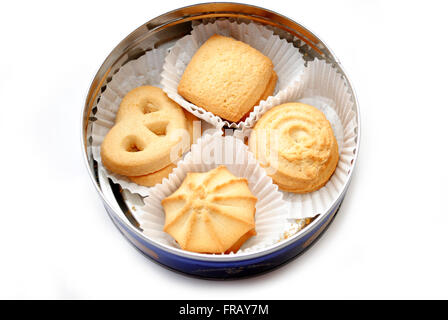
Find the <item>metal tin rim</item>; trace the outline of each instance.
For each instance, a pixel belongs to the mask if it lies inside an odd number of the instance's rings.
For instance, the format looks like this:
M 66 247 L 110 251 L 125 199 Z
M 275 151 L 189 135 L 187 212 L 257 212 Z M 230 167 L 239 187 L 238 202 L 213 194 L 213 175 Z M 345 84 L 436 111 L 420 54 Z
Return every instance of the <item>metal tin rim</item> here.
M 361 131 L 360 114 L 358 99 L 355 90 L 339 60 L 323 40 L 308 28 L 285 16 L 277 13 L 271 10 L 256 6 L 246 4 L 229 2 L 215 2 L 211 3 L 201 3 L 183 7 L 167 12 L 152 19 L 137 28 L 127 36 L 111 51 L 102 64 L 93 78 L 85 95 L 86 99 L 86 106 L 89 100 L 89 93 L 102 68 L 107 60 L 119 46 L 133 35 L 136 31 L 149 24 L 153 23 L 157 20 L 183 10 L 209 4 L 213 4 L 217 5 L 224 4 L 232 4 L 252 9 L 256 9 L 276 15 L 300 26 L 321 42 L 329 52 L 345 78 L 348 86 L 350 87 L 353 99 L 357 112 L 357 134 L 356 151 L 354 155 L 352 169 L 342 191 L 325 213 L 321 215 L 305 228 L 282 242 L 273 245 L 264 250 L 253 253 L 245 253 L 234 256 L 219 255 L 201 254 L 170 247 L 156 242 L 145 235 L 127 220 L 122 218 L 113 208 L 110 202 L 105 196 L 94 178 L 94 174 L 90 168 L 86 150 L 85 136 L 86 128 L 84 128 L 84 123 L 86 108 L 82 109 L 81 114 L 81 146 L 85 165 L 96 190 L 104 202 L 111 210 L 116 218 L 128 227 L 138 237 L 143 239 L 156 247 L 175 255 L 194 260 L 222 262 L 248 260 L 261 257 L 283 248 L 304 237 L 310 233 L 313 228 L 330 214 L 335 207 L 344 197 L 352 178 L 353 172 L 356 167 L 359 152 Z M 166 20 L 163 24 L 155 25 L 153 29 L 155 29 L 170 22 Z

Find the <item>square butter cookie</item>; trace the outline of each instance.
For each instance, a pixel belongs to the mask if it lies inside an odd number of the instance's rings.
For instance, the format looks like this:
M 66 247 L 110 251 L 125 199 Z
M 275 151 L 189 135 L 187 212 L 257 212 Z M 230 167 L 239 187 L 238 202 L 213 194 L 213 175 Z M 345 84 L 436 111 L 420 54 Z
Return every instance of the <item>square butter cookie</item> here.
M 265 99 L 273 93 L 277 80 L 272 61 L 260 52 L 247 44 L 229 37 L 213 35 L 198 49 L 185 70 L 178 86 L 178 93 L 188 101 L 226 120 L 237 122 L 247 115 L 258 102 Z

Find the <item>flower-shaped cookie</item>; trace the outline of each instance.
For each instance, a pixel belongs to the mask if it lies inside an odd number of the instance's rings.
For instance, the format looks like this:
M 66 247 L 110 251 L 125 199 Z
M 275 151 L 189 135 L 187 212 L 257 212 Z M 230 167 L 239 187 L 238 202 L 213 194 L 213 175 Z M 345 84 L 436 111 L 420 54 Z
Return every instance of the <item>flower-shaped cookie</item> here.
M 236 252 L 243 243 L 255 233 L 255 223 L 254 218 L 257 199 L 251 192 L 246 179 L 236 177 L 228 171 L 225 166 L 220 166 L 212 170 L 204 173 L 188 173 L 181 186 L 170 196 L 161 201 L 165 212 L 165 224 L 164 231 L 170 234 L 178 242 L 182 249 L 202 253 L 222 253 L 232 251 Z

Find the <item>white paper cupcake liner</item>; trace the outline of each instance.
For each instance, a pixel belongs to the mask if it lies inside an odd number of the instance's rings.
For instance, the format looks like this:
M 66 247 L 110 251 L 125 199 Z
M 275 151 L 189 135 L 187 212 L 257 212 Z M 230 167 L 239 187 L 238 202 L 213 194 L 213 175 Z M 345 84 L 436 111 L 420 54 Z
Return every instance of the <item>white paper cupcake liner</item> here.
M 274 65 L 274 69 L 278 77 L 276 88 L 274 92 L 274 96 L 286 89 L 289 85 L 296 81 L 299 81 L 303 73 L 305 66 L 304 60 L 298 49 L 290 43 L 276 35 L 269 29 L 261 25 L 254 23 L 244 23 L 232 22 L 228 20 L 218 20 L 212 23 L 194 25 L 191 34 L 180 39 L 170 51 L 166 58 L 162 74 L 162 83 L 163 89 L 170 98 L 198 117 L 218 127 L 226 126 L 232 128 L 252 127 L 255 122 L 256 114 L 259 112 L 260 106 L 255 106 L 249 116 L 243 121 L 236 123 L 227 121 L 189 102 L 177 93 L 177 88 L 185 69 L 195 53 L 203 43 L 215 34 L 232 37 L 246 43 L 255 48 L 265 55 L 270 58 Z
M 115 122 L 115 117 L 124 96 L 133 89 L 143 85 L 150 85 L 160 87 L 161 74 L 167 49 L 154 49 L 149 51 L 137 59 L 129 62 L 122 66 L 107 85 L 96 106 L 96 111 L 94 115 L 96 119 L 93 123 L 92 128 L 92 153 L 93 157 L 103 169 L 106 174 L 114 183 L 119 184 L 122 188 L 143 196 L 148 196 L 149 187 L 138 185 L 125 176 L 114 173 L 102 166 L 100 151 L 102 142 L 109 131 L 113 126 Z M 202 126 L 203 132 L 215 127 L 203 121 Z
M 265 112 L 278 105 L 289 102 L 303 102 L 314 106 L 322 111 L 330 122 L 338 144 L 340 158 L 335 172 L 325 186 L 318 190 L 307 194 L 299 194 L 281 191 L 288 206 L 289 218 L 296 219 L 311 217 L 326 212 L 341 193 L 348 179 L 356 150 L 357 124 L 353 107 L 353 100 L 345 81 L 335 68 L 323 60 L 315 60 L 308 63 L 301 81 L 294 84 L 274 97 L 268 99 L 260 104 L 261 111 L 256 117 L 257 121 Z M 245 128 L 235 132 L 235 137 L 242 139 L 250 135 L 250 128 Z
M 153 240 L 172 247 L 179 248 L 174 239 L 168 234 L 163 231 L 165 216 L 161 201 L 178 189 L 185 178 L 188 172 L 206 172 L 220 165 L 226 165 L 229 171 L 236 176 L 246 178 L 249 183 L 249 188 L 258 199 L 256 206 L 255 222 L 257 235 L 246 241 L 237 254 L 251 252 L 258 250 L 279 241 L 286 228 L 288 215 L 282 196 L 277 187 L 258 164 L 255 158 L 241 141 L 230 136 L 222 137 L 215 135 L 205 135 L 193 146 L 191 150 L 178 165 L 170 176 L 160 184 L 150 189 L 149 196 L 144 199 L 145 205 L 136 217 L 144 234 Z

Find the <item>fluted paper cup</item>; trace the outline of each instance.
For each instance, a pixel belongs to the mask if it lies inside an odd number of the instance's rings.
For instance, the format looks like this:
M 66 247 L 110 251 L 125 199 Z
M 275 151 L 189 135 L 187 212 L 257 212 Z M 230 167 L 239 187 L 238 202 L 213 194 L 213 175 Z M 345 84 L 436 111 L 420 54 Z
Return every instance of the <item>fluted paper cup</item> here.
M 114 173 L 109 170 L 102 165 L 100 152 L 102 143 L 106 135 L 114 125 L 115 121 L 115 117 L 124 96 L 133 89 L 145 85 L 149 85 L 161 87 L 161 74 L 167 49 L 153 49 L 135 60 L 130 61 L 120 68 L 107 85 L 98 102 L 95 108 L 93 125 L 92 126 L 92 151 L 93 157 L 104 172 L 115 184 L 119 184 L 122 188 L 143 196 L 148 196 L 149 187 L 139 185 L 131 181 L 128 177 Z M 216 128 L 204 121 L 201 121 L 201 125 L 202 133 Z
M 341 193 L 345 184 L 348 180 L 354 157 L 357 135 L 355 114 L 352 110 L 353 100 L 344 79 L 332 66 L 324 61 L 317 59 L 308 63 L 301 81 L 289 87 L 276 96 L 269 98 L 260 104 L 260 112 L 256 115 L 256 120 L 260 119 L 267 111 L 276 106 L 290 102 L 302 102 L 313 106 L 321 110 L 330 122 L 338 144 L 339 155 L 340 155 L 337 167 L 329 181 L 320 189 L 310 193 L 300 194 L 282 191 L 283 197 L 288 206 L 289 218 L 294 219 L 306 218 L 325 213 Z M 235 132 L 234 136 L 242 140 L 247 138 L 251 133 L 251 128 L 244 128 Z
M 206 172 L 224 164 L 230 172 L 236 176 L 248 179 L 250 191 L 257 197 L 255 220 L 255 228 L 257 235 L 249 239 L 236 254 L 251 252 L 259 250 L 276 242 L 284 235 L 288 221 L 288 216 L 282 194 L 278 191 L 278 187 L 272 183 L 272 179 L 266 175 L 246 146 L 241 141 L 230 136 L 205 135 L 193 146 L 191 150 L 173 171 L 171 175 L 162 183 L 150 189 L 149 196 L 144 199 L 145 205 L 138 213 L 136 217 L 144 234 L 153 240 L 166 245 L 179 248 L 179 246 L 171 236 L 163 231 L 165 216 L 161 201 L 170 195 L 180 187 L 188 172 Z
M 273 95 L 276 96 L 294 82 L 299 81 L 303 73 L 305 65 L 304 59 L 298 49 L 284 39 L 282 39 L 271 30 L 264 26 L 254 23 L 246 23 L 234 22 L 226 19 L 224 20 L 218 20 L 212 23 L 207 23 L 195 25 L 190 35 L 188 35 L 178 40 L 174 46 L 167 55 L 162 74 L 162 87 L 168 96 L 194 115 L 208 122 L 217 127 L 227 126 L 227 127 L 240 129 L 244 127 L 251 127 L 255 122 L 256 115 L 259 111 L 259 105 L 254 107 L 248 117 L 238 123 L 230 122 L 215 115 L 194 104 L 189 102 L 177 93 L 177 88 L 181 78 L 188 64 L 196 52 L 205 41 L 215 34 L 232 37 L 248 44 L 270 58 L 273 63 L 275 72 L 277 73 L 278 79 L 276 87 Z

